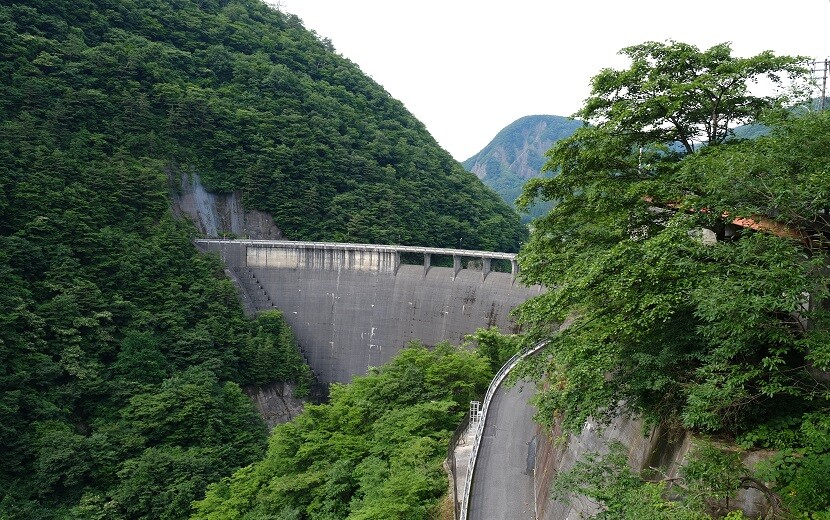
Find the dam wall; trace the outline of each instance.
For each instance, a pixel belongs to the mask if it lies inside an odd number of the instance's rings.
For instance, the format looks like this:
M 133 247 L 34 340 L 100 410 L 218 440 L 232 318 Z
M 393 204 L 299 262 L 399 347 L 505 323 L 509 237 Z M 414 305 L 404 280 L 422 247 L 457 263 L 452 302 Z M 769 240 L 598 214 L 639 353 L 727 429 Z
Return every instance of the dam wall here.
M 458 344 L 477 329 L 495 326 L 506 333 L 518 332 L 510 313 L 515 307 L 543 290 L 538 286 L 526 287 L 518 281 L 515 254 L 399 246 L 248 240 L 196 240 L 197 246 L 204 251 L 217 253 L 236 275 L 258 309 L 279 308 L 292 328 L 308 362 L 320 382 L 350 382 L 353 376 L 365 374 L 370 368 L 387 362 L 411 341 L 418 340 L 428 346 L 445 341 Z M 401 263 L 401 254 L 423 255 L 423 264 L 413 265 Z M 434 256 L 452 257 L 453 267 L 436 267 L 430 264 Z M 494 259 L 511 266 L 511 273 L 490 270 Z

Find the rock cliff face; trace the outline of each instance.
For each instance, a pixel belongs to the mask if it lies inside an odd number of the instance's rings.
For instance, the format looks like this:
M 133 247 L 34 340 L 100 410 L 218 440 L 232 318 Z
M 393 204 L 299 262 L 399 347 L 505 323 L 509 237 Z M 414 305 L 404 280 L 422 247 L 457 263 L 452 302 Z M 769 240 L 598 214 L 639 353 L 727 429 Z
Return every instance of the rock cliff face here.
M 202 184 L 198 173 L 170 170 L 168 176 L 171 182 L 171 194 L 173 211 L 177 216 L 190 219 L 196 226 L 200 233 L 208 237 L 236 236 L 257 239 L 282 239 L 282 233 L 268 214 L 254 210 L 245 210 L 242 203 L 242 194 L 238 191 L 227 194 L 217 194 L 208 192 Z
M 546 161 L 545 154 L 556 141 L 570 136 L 583 123 L 560 116 L 550 115 L 525 116 L 512 123 L 499 132 L 488 145 L 477 154 L 462 163 L 464 168 L 478 176 L 485 184 L 499 194 L 505 202 L 512 205 L 521 192 L 523 184 L 530 178 L 542 176 L 541 170 Z M 529 217 L 536 217 L 546 212 L 549 206 L 542 203 L 536 211 L 531 211 Z
M 200 233 L 208 237 L 237 236 L 255 239 L 282 239 L 282 234 L 268 214 L 259 211 L 243 209 L 241 192 L 235 192 L 228 194 L 216 194 L 208 192 L 202 184 L 198 173 L 168 171 L 168 177 L 171 182 L 171 199 L 173 212 L 180 218 L 186 218 L 192 221 Z M 243 390 L 251 398 L 269 429 L 279 424 L 288 422 L 302 412 L 305 401 L 295 397 L 295 386 L 289 383 L 277 382 L 261 387 L 247 387 Z M 225 269 L 225 274 L 235 282 L 245 313 L 250 316 L 256 313 L 256 309 L 250 297 L 244 290 L 242 285 L 231 270 Z
M 501 130 L 491 142 L 476 155 L 463 162 L 464 167 L 488 184 L 488 179 L 492 184 L 501 176 L 510 176 L 525 180 L 538 176 L 546 160 L 544 155 L 556 141 L 571 135 L 582 123 L 564 117 L 552 115 L 535 115 L 521 118 Z
M 566 442 L 554 441 L 562 435 L 556 424 L 553 431 L 545 431 L 540 427 L 536 437 L 540 440 L 536 459 L 535 480 L 537 520 L 566 520 L 586 518 L 599 512 L 598 505 L 584 497 L 574 497 L 568 502 L 553 500 L 549 497 L 551 484 L 556 475 L 569 469 L 588 453 L 607 453 L 610 444 L 614 441 L 622 443 L 628 451 L 629 467 L 636 472 L 656 467 L 669 479 L 677 477 L 680 467 L 687 458 L 694 444 L 694 438 L 688 431 L 671 429 L 663 425 L 647 429 L 642 421 L 625 415 L 619 415 L 609 425 L 601 426 L 588 421 L 579 434 L 568 436 Z M 750 518 L 765 518 L 771 507 L 762 491 L 752 488 L 739 490 L 730 501 L 731 509 L 741 509 Z M 747 452 L 742 463 L 751 468 L 762 458 L 768 455 L 764 452 Z
M 252 399 L 270 430 L 277 425 L 288 422 L 301 413 L 304 407 L 304 400 L 295 397 L 295 385 L 288 383 L 274 383 L 261 387 L 248 387 L 244 388 L 245 393 Z

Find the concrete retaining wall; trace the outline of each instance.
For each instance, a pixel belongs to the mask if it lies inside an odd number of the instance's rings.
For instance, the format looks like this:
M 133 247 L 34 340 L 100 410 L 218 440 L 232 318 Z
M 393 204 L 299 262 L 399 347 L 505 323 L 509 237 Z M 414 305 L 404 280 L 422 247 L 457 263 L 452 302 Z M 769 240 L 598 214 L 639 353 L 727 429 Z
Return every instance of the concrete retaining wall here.
M 537 435 L 540 440 L 536 461 L 535 482 L 537 520 L 575 520 L 592 516 L 599 512 L 596 504 L 584 497 L 574 496 L 568 501 L 558 501 L 550 499 L 550 486 L 556 475 L 571 468 L 589 452 L 607 453 L 610 442 L 617 441 L 627 447 L 629 467 L 635 472 L 657 467 L 666 478 L 675 478 L 693 448 L 694 439 L 691 433 L 682 429 L 670 429 L 663 425 L 646 428 L 642 421 L 621 413 L 607 425 L 602 427 L 588 421 L 579 434 L 570 435 L 566 442 L 554 442 L 561 433 L 557 423 L 551 432 L 537 426 Z M 770 506 L 766 496 L 755 488 L 741 488 L 729 501 L 730 509 L 741 509 L 747 517 L 754 519 L 768 518 Z M 741 459 L 746 467 L 752 468 L 762 459 L 770 456 L 772 452 L 744 452 Z M 734 446 L 720 445 L 725 450 L 734 449 Z
M 660 467 L 673 476 L 690 448 L 691 436 L 685 431 L 671 432 L 661 427 L 646 429 L 642 421 L 620 414 L 610 424 L 601 427 L 593 422 L 587 422 L 579 434 L 569 436 L 567 442 L 553 442 L 561 433 L 557 423 L 552 431 L 545 431 L 538 426 L 539 450 L 537 454 L 535 479 L 537 512 L 539 520 L 581 519 L 599 512 L 596 504 L 584 497 L 577 496 L 566 502 L 551 500 L 549 495 L 551 483 L 556 475 L 571 468 L 589 452 L 607 453 L 609 444 L 614 441 L 622 443 L 628 450 L 629 465 L 635 473 L 650 467 Z

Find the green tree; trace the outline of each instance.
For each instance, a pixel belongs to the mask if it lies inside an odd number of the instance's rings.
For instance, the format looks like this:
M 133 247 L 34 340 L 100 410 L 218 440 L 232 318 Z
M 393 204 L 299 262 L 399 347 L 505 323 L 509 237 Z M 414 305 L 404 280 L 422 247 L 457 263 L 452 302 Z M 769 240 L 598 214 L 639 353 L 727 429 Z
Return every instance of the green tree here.
M 124 461 L 117 473 L 118 483 L 112 495 L 120 510 L 129 517 L 180 518 L 187 516 L 192 501 L 200 498 L 207 484 L 221 478 L 225 467 L 239 467 L 259 456 L 264 446 L 265 429 L 252 404 L 235 383 L 221 383 L 205 365 L 191 368 L 164 381 L 159 390 L 152 389 L 134 396 L 122 413 L 122 435 L 133 437 L 133 442 L 144 447 L 135 456 Z
M 250 335 L 241 353 L 242 374 L 245 374 L 246 383 L 257 385 L 262 385 L 275 381 L 297 381 L 300 385 L 299 389 L 307 393 L 311 380 L 310 369 L 305 365 L 291 330 L 285 320 L 281 311 L 274 310 L 261 313 L 251 323 Z
M 653 419 L 678 418 L 693 429 L 738 431 L 787 402 L 822 408 L 827 397 L 802 367 L 809 363 L 826 370 L 827 309 L 807 302 L 821 300 L 828 288 L 826 247 L 807 247 L 797 237 L 820 233 L 823 208 L 830 205 L 825 187 L 813 193 L 795 186 L 828 183 L 827 133 L 813 134 L 807 152 L 793 151 L 807 127 L 821 126 L 828 118 L 823 114 L 774 121 L 774 134 L 749 142 L 725 140 L 730 123 L 745 120 L 765 108 L 775 111 L 786 98 L 756 98 L 747 94 L 746 83 L 761 75 L 799 74 L 798 59 L 763 54 L 747 59 L 731 58 L 727 44 L 702 52 L 689 45 L 648 43 L 623 50 L 632 58 L 631 68 L 621 71 L 605 70 L 594 78 L 592 93 L 579 115 L 591 123 L 551 149 L 546 169 L 559 172 L 555 178 L 530 180 L 522 197 L 525 204 L 538 197 L 557 202 L 549 214 L 535 222 L 533 235 L 520 256 L 524 281 L 545 284 L 550 290 L 521 307 L 520 318 L 529 325 L 528 341 L 552 336 L 552 324 L 572 318 L 570 329 L 552 338 L 549 357 L 538 357 L 550 382 L 538 405 L 542 421 L 563 415 L 568 427 L 577 428 L 588 416 L 611 417 L 620 405 Z M 718 237 L 716 245 L 703 239 L 704 234 Z
M 488 359 L 490 364 L 491 369 L 495 374 L 519 349 L 519 337 L 515 336 L 509 336 L 501 334 L 496 326 L 489 329 L 479 328 L 475 334 L 467 336 L 467 341 L 473 341 L 479 353 Z
M 645 145 L 656 143 L 681 145 L 685 153 L 693 153 L 697 146 L 723 143 L 736 126 L 755 121 L 763 111 L 793 101 L 790 96 L 756 96 L 749 89 L 762 78 L 779 87 L 785 78 L 795 80 L 808 72 L 803 65 L 807 57 L 775 56 L 770 50 L 746 59 L 732 56 L 729 44 L 723 43 L 703 51 L 692 45 L 671 41 L 666 43 L 650 42 L 624 48 L 619 52 L 631 59 L 631 66 L 624 70 L 604 69 L 592 79 L 590 96 L 576 116 L 590 122 L 599 122 L 607 131 L 624 134 L 636 144 Z
M 196 503 L 194 519 L 288 518 L 327 519 L 366 518 L 426 519 L 446 490 L 446 478 L 441 465 L 448 441 L 472 398 L 484 390 L 492 374 L 485 359 L 471 351 L 443 344 L 429 350 L 420 345 L 411 345 L 389 363 L 346 385 L 333 385 L 329 404 L 309 405 L 298 418 L 273 430 L 266 458 L 211 486 L 204 499 Z
M 759 425 L 740 436 L 737 441 L 745 448 L 759 448 L 774 451 L 774 455 L 759 464 L 758 473 L 761 480 L 775 483 L 783 501 L 793 512 L 805 518 L 823 518 L 830 513 L 830 483 L 820 475 L 830 465 L 830 416 L 824 411 L 803 414 L 793 413 L 793 410 L 782 410 L 780 414 L 768 422 Z

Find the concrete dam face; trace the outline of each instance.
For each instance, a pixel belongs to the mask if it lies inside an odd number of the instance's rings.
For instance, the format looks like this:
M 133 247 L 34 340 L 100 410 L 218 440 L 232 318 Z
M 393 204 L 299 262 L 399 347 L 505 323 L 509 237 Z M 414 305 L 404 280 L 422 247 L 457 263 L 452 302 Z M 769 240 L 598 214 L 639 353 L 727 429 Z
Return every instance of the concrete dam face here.
M 513 254 L 399 246 L 244 240 L 196 240 L 197 247 L 206 252 L 217 252 L 238 280 L 246 298 L 258 311 L 275 307 L 283 312 L 319 382 L 350 382 L 353 376 L 365 374 L 369 368 L 386 363 L 412 340 L 419 340 L 427 346 L 446 341 L 457 344 L 478 328 L 496 326 L 504 332 L 516 332 L 516 326 L 509 314 L 514 307 L 542 291 L 539 286 L 525 287 L 516 278 L 517 268 Z M 432 256 L 452 257 L 454 268 L 430 266 Z M 424 265 L 401 264 L 401 254 L 423 255 Z M 512 273 L 491 271 L 492 260 L 512 264 Z M 479 269 L 463 269 L 463 259 L 474 259 Z

